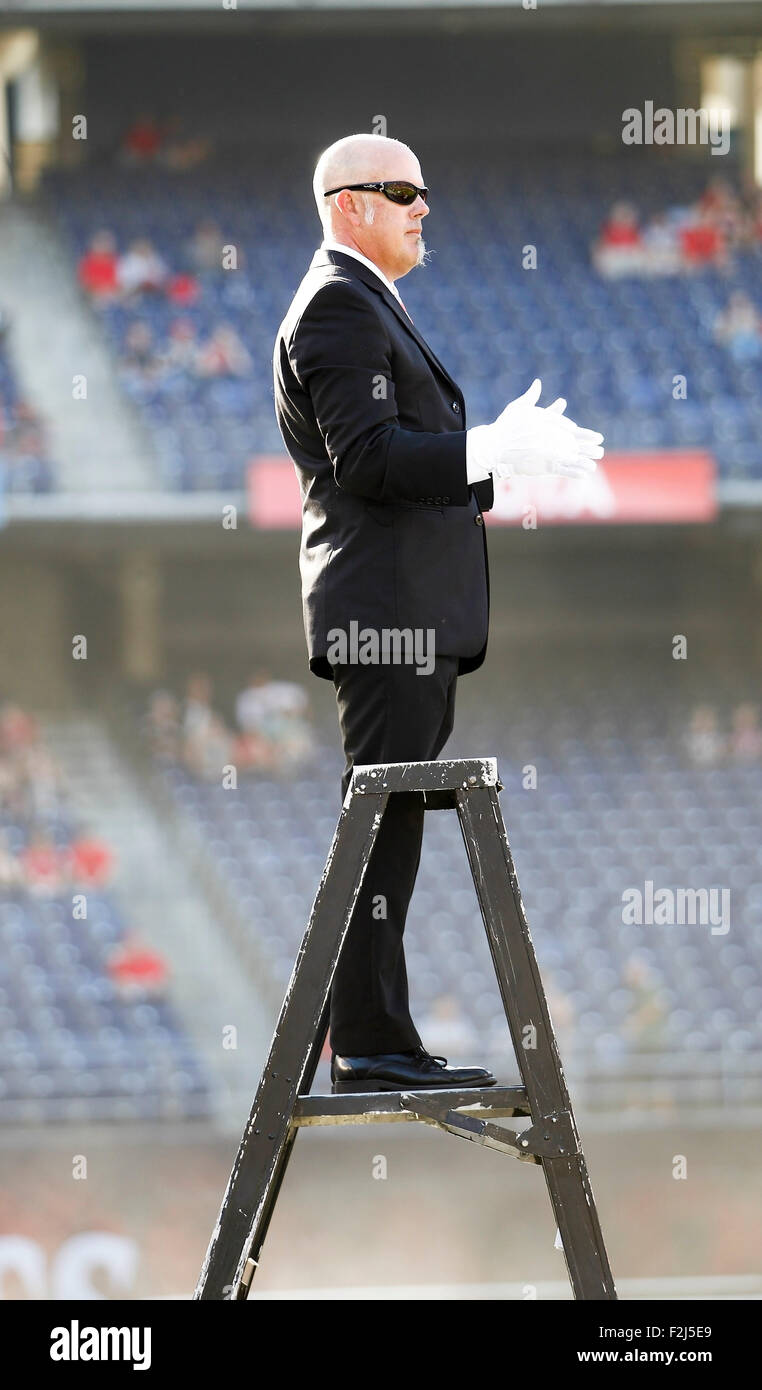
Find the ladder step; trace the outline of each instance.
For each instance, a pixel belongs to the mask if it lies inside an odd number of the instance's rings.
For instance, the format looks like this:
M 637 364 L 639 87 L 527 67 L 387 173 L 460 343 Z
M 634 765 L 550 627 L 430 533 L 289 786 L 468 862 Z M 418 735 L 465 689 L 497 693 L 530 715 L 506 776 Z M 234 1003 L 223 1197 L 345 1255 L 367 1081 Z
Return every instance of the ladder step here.
M 518 1086 L 493 1086 L 481 1089 L 423 1091 L 414 1093 L 402 1088 L 389 1092 L 361 1092 L 325 1095 L 300 1095 L 295 1104 L 292 1121 L 294 1127 L 335 1124 L 380 1123 L 416 1120 L 414 1103 L 421 1099 L 429 1115 L 441 1114 L 442 1118 L 450 1111 L 464 1111 L 473 1116 L 504 1117 L 532 1115 L 526 1090 Z M 400 1106 L 403 1092 L 406 1098 L 406 1108 Z

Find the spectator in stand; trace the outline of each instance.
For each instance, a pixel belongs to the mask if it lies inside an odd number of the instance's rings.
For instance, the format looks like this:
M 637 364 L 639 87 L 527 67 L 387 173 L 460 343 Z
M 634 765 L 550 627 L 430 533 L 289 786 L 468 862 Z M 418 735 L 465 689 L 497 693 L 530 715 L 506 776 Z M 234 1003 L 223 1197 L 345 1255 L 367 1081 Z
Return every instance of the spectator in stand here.
M 694 711 L 684 740 L 688 759 L 695 767 L 706 768 L 716 766 L 721 760 L 725 751 L 725 741 L 719 730 L 716 712 L 710 705 L 699 705 Z
M 222 259 L 225 240 L 218 224 L 211 219 L 205 219 L 198 223 L 187 246 L 187 254 L 189 262 L 199 276 L 211 276 L 224 274 Z
M 107 960 L 107 970 L 118 992 L 125 1001 L 132 1001 L 153 998 L 162 998 L 166 993 L 169 976 L 169 969 L 163 957 L 146 943 L 138 932 L 132 931 L 127 934 L 122 943 Z
M 272 681 L 267 673 L 259 672 L 254 675 L 246 688 L 239 696 L 236 703 L 237 722 L 247 738 L 257 740 L 257 745 L 264 743 L 268 750 L 268 763 L 276 773 L 287 773 L 295 766 L 311 759 L 314 755 L 314 742 L 309 722 L 309 699 L 303 687 L 293 682 Z
M 196 326 L 190 318 L 182 317 L 173 320 L 169 328 L 169 346 L 163 354 L 163 361 L 165 369 L 171 372 L 189 372 L 193 370 L 199 348 Z
M 118 269 L 118 257 L 115 238 L 110 231 L 104 230 L 96 234 L 90 241 L 88 249 L 79 261 L 77 272 L 80 285 L 90 298 L 93 303 L 100 306 L 113 302 L 119 296 Z
M 613 205 L 608 218 L 601 228 L 598 239 L 592 249 L 593 264 L 599 273 L 608 276 L 641 272 L 644 264 L 643 243 L 634 206 L 626 201 L 619 201 Z
M 290 696 L 274 697 L 284 702 L 272 704 L 269 722 L 277 749 L 277 770 L 279 774 L 288 775 L 314 760 L 315 747 L 306 707 L 306 696 L 300 687 L 290 687 L 299 691 L 304 701 L 304 707 L 295 706 Z M 287 683 L 277 683 L 284 691 L 288 688 Z
M 715 212 L 721 209 L 734 195 L 726 177 L 718 174 L 709 180 L 703 193 L 698 200 L 697 205 L 698 210 L 702 213 L 706 211 Z
M 112 879 L 114 867 L 114 857 L 108 845 L 91 829 L 84 828 L 68 848 L 68 871 L 72 884 L 76 887 L 106 888 Z
M 220 716 L 212 708 L 211 683 L 208 676 L 201 672 L 189 677 L 183 723 L 183 756 L 185 764 L 194 775 L 210 780 L 221 780 L 224 767 L 232 761 L 233 737 Z
M 608 218 L 601 228 L 599 242 L 602 246 L 628 248 L 639 247 L 641 243 L 641 237 L 639 229 L 636 208 L 631 204 L 623 200 L 613 205 Z
M 166 289 L 167 299 L 174 305 L 180 308 L 193 306 L 198 301 L 200 294 L 200 285 L 195 275 L 188 271 L 183 270 L 172 274 L 167 282 Z
M 249 770 L 258 769 L 266 771 L 275 771 L 277 764 L 277 750 L 266 727 L 266 692 L 269 685 L 269 674 L 257 671 L 250 679 L 245 689 L 238 695 L 235 707 L 236 721 L 241 732 L 235 744 L 232 757 L 236 765 Z
M 30 892 L 43 896 L 51 896 L 62 892 L 67 882 L 67 871 L 66 855 L 42 829 L 35 829 L 20 858 L 25 882 Z
M 156 758 L 164 762 L 173 762 L 178 760 L 180 752 L 180 715 L 178 702 L 170 691 L 161 690 L 154 693 L 150 698 L 147 719 L 147 731 L 153 753 Z
M 41 457 L 47 452 L 44 421 L 41 415 L 25 400 L 17 400 L 14 413 L 13 431 L 12 435 L 14 452 L 19 456 L 26 455 Z
M 238 695 L 235 705 L 236 720 L 240 729 L 244 733 L 261 734 L 267 703 L 266 692 L 270 683 L 270 674 L 265 671 L 256 671 L 250 678 L 244 690 Z
M 139 165 L 150 163 L 156 158 L 162 143 L 162 132 L 153 115 L 145 111 L 139 114 L 125 134 L 121 149 L 122 161 L 128 164 Z
M 733 247 L 744 240 L 746 214 L 741 200 L 726 177 L 719 175 L 710 179 L 704 192 L 697 202 L 697 209 L 700 214 L 708 214 L 727 244 Z
M 762 320 L 750 298 L 742 291 L 734 291 L 731 295 L 725 310 L 719 314 L 715 322 L 715 336 L 717 341 L 725 345 L 736 362 L 741 363 L 758 360 L 762 353 Z
M 130 325 L 126 335 L 124 349 L 121 355 L 119 369 L 122 376 L 130 383 L 145 384 L 154 380 L 162 374 L 164 361 L 157 353 L 154 342 L 153 332 L 149 324 L 137 320 Z
M 37 723 L 16 705 L 6 704 L 0 711 L 0 805 L 14 817 L 38 824 L 48 823 L 61 813 L 64 797 L 63 779 L 57 762 L 41 738 Z
M 225 275 L 230 267 L 223 260 L 224 247 L 235 247 L 235 269 L 242 269 L 246 262 L 245 252 L 235 239 L 225 235 L 219 226 L 214 220 L 207 218 L 197 224 L 192 237 L 186 245 L 185 251 L 188 262 L 199 277 L 212 277 Z
M 202 671 L 191 675 L 188 679 L 186 687 L 186 696 L 183 717 L 183 734 L 192 737 L 207 730 L 214 716 L 211 699 L 212 691 L 210 677 Z
M 31 821 L 46 822 L 60 814 L 65 800 L 65 791 L 61 770 L 50 750 L 39 740 L 35 745 L 22 750 L 18 756 L 24 782 L 24 813 Z
M 18 706 L 7 702 L 0 710 L 0 753 L 14 755 L 19 749 L 33 746 L 39 740 L 39 728 L 36 720 Z
M 756 763 L 762 760 L 762 731 L 759 726 L 757 706 L 747 702 L 737 706 L 732 715 L 732 728 L 729 743 L 730 756 L 734 762 L 745 764 Z
M 26 479 L 25 488 L 32 486 L 38 491 L 49 490 L 52 480 L 52 469 L 48 460 L 48 449 L 43 419 L 27 402 L 17 399 L 14 405 L 4 408 L 0 397 L 0 448 L 3 458 L 10 471 L 10 477 L 18 475 Z
M 195 168 L 208 158 L 212 150 L 212 142 L 208 137 L 191 135 L 183 132 L 183 119 L 178 115 L 174 115 L 165 123 L 161 148 L 157 154 L 157 161 L 170 169 L 180 172 Z
M 222 324 L 216 328 L 206 343 L 200 348 L 196 358 L 195 369 L 198 376 L 205 377 L 245 377 L 251 374 L 253 366 L 252 359 L 232 325 Z
M 708 265 L 725 266 L 728 260 L 726 242 L 711 208 L 697 212 L 681 226 L 679 235 L 682 259 L 684 268 L 692 272 Z
M 207 727 L 186 739 L 186 766 L 195 775 L 209 781 L 220 782 L 223 776 L 224 769 L 234 763 L 233 752 L 236 741 L 220 715 L 213 713 Z
M 659 211 L 650 218 L 643 232 L 643 269 L 650 275 L 673 274 L 680 270 L 680 254 L 675 227 L 665 213 Z
M 23 817 L 28 813 L 28 774 L 27 753 L 33 749 L 38 737 L 37 724 L 17 706 L 7 703 L 0 708 L 0 807 L 14 818 Z
M 158 293 L 164 290 L 168 277 L 168 271 L 165 263 L 147 238 L 139 238 L 131 243 L 126 254 L 118 261 L 118 282 L 120 290 L 126 298 L 135 297 L 145 293 Z

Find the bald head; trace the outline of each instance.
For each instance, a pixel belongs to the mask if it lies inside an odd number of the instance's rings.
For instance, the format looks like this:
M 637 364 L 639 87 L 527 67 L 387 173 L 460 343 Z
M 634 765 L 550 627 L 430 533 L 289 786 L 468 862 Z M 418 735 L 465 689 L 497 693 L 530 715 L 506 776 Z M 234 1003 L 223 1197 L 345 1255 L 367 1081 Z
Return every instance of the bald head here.
M 333 200 L 324 197 L 325 191 L 355 183 L 387 180 L 395 178 L 411 178 L 410 167 L 417 169 L 416 183 L 421 183 L 418 161 L 410 148 L 402 142 L 388 137 L 364 133 L 343 137 L 323 151 L 315 168 L 313 188 L 319 216 L 326 232 L 331 229 L 335 205 Z
M 423 177 L 418 159 L 411 149 L 403 142 L 384 136 L 361 133 L 341 138 L 322 152 L 314 172 L 313 191 L 325 238 L 358 251 L 379 266 L 390 279 L 395 280 L 415 266 L 424 263 L 426 250 L 421 231 L 422 218 L 430 211 L 420 195 L 411 205 L 395 204 L 378 191 L 351 190 L 348 186 L 362 183 L 401 180 L 423 187 Z M 328 197 L 324 194 L 331 189 L 339 190 Z

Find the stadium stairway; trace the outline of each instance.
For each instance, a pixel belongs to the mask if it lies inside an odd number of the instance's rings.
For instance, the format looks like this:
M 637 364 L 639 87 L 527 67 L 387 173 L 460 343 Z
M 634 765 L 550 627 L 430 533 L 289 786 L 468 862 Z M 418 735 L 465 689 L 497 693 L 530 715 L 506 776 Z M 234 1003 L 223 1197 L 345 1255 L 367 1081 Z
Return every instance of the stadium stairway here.
M 274 1018 L 271 1003 L 258 995 L 256 984 L 241 968 L 241 961 L 218 918 L 216 906 L 192 867 L 195 855 L 203 854 L 203 845 L 185 844 L 185 854 L 172 831 L 172 820 L 146 798 L 138 773 L 115 744 L 106 725 L 95 717 L 70 716 L 47 719 L 46 727 L 73 796 L 76 812 L 90 829 L 109 844 L 115 854 L 116 870 L 113 891 L 132 927 L 165 957 L 171 973 L 170 988 L 172 1002 L 215 1084 L 215 1119 L 221 1131 L 238 1128 L 248 1110 L 269 1045 Z M 230 1044 L 230 1024 L 237 1028 L 236 1048 Z
M 158 473 L 151 443 L 114 379 L 113 366 L 100 324 L 80 296 L 67 253 L 42 204 L 31 201 L 15 201 L 0 205 L 0 304 L 11 320 L 10 348 L 22 393 L 46 420 L 51 454 L 57 465 L 59 492 L 95 493 L 154 490 Z M 87 377 L 87 400 L 73 398 L 73 376 Z

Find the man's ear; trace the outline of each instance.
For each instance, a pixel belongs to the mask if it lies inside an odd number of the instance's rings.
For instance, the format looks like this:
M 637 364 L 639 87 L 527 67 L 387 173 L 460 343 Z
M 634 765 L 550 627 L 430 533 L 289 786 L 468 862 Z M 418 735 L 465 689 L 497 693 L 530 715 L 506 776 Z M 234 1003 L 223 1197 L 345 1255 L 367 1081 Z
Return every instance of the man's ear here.
M 358 201 L 355 194 L 349 190 L 345 189 L 334 195 L 334 200 L 336 205 L 345 217 L 352 221 L 357 221 L 360 217 L 360 210 L 358 206 Z

